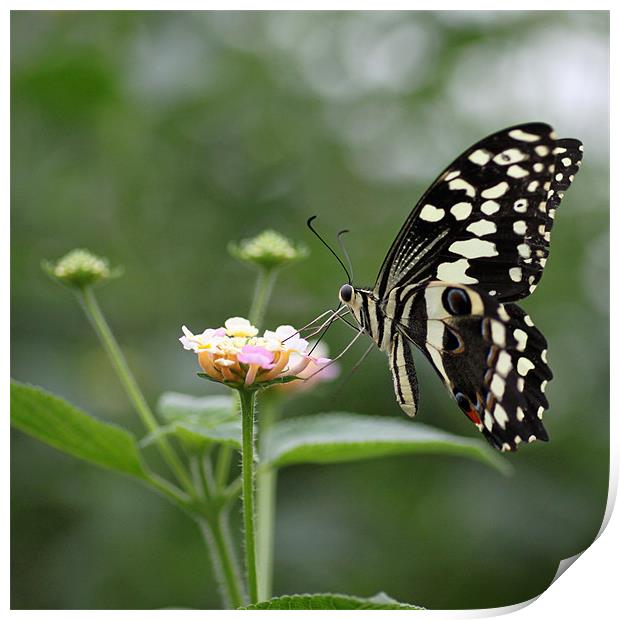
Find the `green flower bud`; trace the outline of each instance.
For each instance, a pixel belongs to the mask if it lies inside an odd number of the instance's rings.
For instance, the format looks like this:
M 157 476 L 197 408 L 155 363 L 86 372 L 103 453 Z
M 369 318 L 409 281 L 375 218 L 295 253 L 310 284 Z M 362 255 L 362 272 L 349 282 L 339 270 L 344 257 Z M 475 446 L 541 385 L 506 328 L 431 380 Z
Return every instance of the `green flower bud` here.
M 80 289 L 100 284 L 114 277 L 118 277 L 122 272 L 121 268 L 110 269 L 108 259 L 97 256 L 84 249 L 74 249 L 54 263 L 55 262 L 44 261 L 41 266 L 52 278 L 68 286 Z
M 237 243 L 231 242 L 228 246 L 229 253 L 240 261 L 269 270 L 287 265 L 308 256 L 309 250 L 302 242 L 296 245 L 284 236 L 273 230 L 266 230 L 253 238 L 243 240 Z

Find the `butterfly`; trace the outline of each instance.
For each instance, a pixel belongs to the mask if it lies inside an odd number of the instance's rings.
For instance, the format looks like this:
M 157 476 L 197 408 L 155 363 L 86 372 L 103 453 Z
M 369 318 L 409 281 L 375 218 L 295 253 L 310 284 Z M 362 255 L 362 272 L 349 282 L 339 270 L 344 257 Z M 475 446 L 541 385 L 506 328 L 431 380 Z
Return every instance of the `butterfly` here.
M 357 288 L 350 282 L 339 289 L 339 298 L 363 331 L 388 355 L 396 399 L 406 414 L 413 417 L 418 409 L 418 385 L 411 346 L 422 350 L 461 410 L 495 448 L 504 451 L 516 450 L 519 443 L 549 439 L 541 418 L 549 405 L 544 390 L 553 376 L 547 362 L 547 342 L 528 314 L 514 302 L 530 295 L 538 285 L 549 254 L 550 235 L 557 209 L 580 166 L 584 147 L 577 139 L 558 139 L 549 124 L 527 123 L 501 130 L 472 145 L 439 175 L 411 212 L 386 255 L 373 289 Z

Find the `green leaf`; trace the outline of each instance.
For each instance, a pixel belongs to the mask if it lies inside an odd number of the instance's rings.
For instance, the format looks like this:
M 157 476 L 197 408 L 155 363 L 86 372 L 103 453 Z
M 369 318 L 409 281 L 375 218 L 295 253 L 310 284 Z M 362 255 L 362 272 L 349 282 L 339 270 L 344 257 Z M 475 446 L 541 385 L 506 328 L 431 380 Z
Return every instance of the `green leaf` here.
M 349 595 L 329 594 L 315 594 L 289 595 L 278 597 L 242 608 L 249 610 L 400 610 L 422 610 L 422 607 L 405 603 L 399 603 L 382 592 L 371 598 L 362 598 Z
M 134 436 L 127 431 L 117 426 L 99 421 L 83 412 L 62 399 L 39 388 L 11 381 L 11 424 L 16 428 L 66 453 L 106 468 L 145 480 L 147 476 Z
M 198 421 L 211 421 L 213 424 L 238 418 L 235 398 L 231 395 L 219 395 L 199 397 L 173 392 L 167 392 L 161 395 L 156 408 L 165 422 L 171 422 L 181 420 Z
M 168 424 L 162 427 L 155 433 L 151 433 L 140 444 L 144 446 L 150 444 L 161 434 L 177 436 L 191 451 L 199 451 L 212 444 L 219 444 L 228 445 L 236 449 L 241 449 L 241 423 L 235 398 L 231 395 L 196 397 L 178 393 L 169 392 L 162 395 L 158 403 L 157 408 L 161 416 Z
M 511 465 L 480 440 L 461 437 L 407 419 L 393 418 L 337 412 L 286 419 L 273 426 L 265 439 L 261 462 L 276 467 L 302 463 L 333 463 L 368 459 L 391 455 L 415 453 L 420 454 L 446 454 L 473 458 L 496 468 L 504 473 L 511 472 Z

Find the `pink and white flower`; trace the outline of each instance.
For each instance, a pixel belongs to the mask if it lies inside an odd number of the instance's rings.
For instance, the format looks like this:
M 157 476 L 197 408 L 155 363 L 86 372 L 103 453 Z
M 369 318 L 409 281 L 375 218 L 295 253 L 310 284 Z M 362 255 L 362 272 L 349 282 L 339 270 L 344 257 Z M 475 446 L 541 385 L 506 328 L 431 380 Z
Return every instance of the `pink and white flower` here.
M 185 349 L 190 350 L 197 354 L 199 364 L 204 372 L 212 379 L 238 387 L 275 382 L 284 378 L 302 378 L 297 374 L 304 372 L 310 365 L 315 370 L 329 363 L 329 359 L 316 357 L 308 354 L 308 342 L 299 336 L 298 331 L 291 325 L 281 325 L 274 331 L 266 330 L 262 336 L 258 336 L 258 329 L 243 317 L 232 317 L 225 322 L 224 327 L 204 330 L 201 334 L 194 334 L 186 327 L 182 326 L 183 336 L 179 339 Z

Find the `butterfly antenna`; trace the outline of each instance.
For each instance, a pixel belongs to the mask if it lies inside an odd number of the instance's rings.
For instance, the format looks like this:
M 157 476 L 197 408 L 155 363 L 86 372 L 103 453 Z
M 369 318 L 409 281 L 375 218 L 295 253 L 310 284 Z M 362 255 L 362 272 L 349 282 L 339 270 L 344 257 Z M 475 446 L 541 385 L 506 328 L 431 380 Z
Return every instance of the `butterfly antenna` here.
M 338 261 L 344 270 L 347 276 L 349 285 L 352 285 L 352 279 L 349 271 L 343 262 L 333 249 L 329 245 L 316 230 L 312 225 L 312 222 L 317 218 L 316 214 L 307 220 L 307 226 L 315 235 L 321 242 L 332 254 Z
M 373 341 L 360 358 L 344 377 L 332 392 L 329 396 L 334 400 L 339 397 L 342 391 L 354 374 L 364 362 L 368 356 L 373 350 L 375 346 Z
M 351 260 L 342 238 L 343 235 L 350 232 L 348 229 L 343 229 L 337 233 L 337 237 L 340 248 L 347 262 L 348 267 L 352 277 L 353 275 L 353 268 Z

